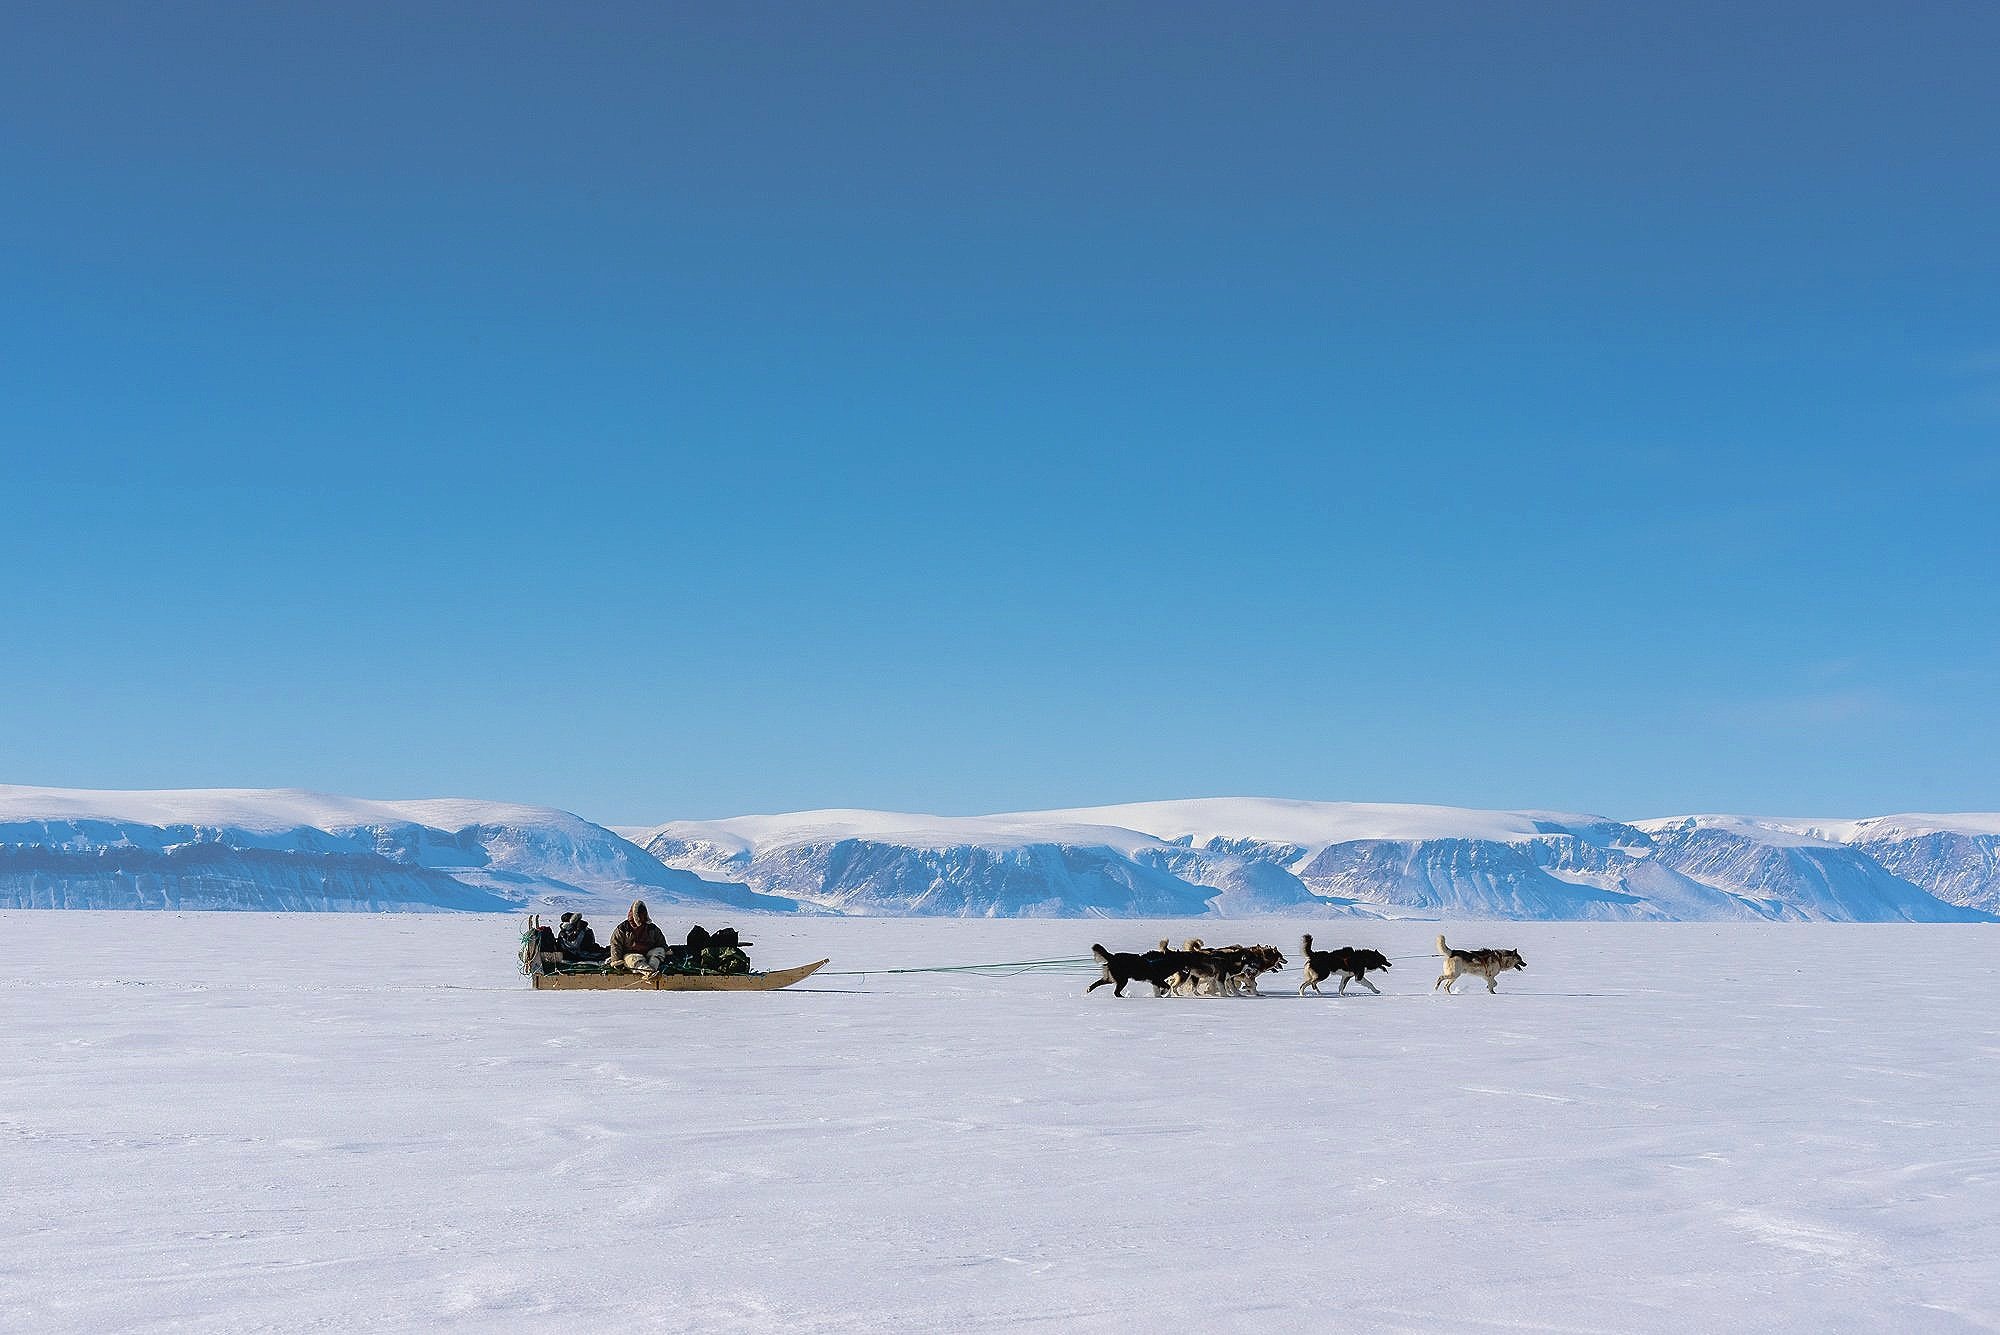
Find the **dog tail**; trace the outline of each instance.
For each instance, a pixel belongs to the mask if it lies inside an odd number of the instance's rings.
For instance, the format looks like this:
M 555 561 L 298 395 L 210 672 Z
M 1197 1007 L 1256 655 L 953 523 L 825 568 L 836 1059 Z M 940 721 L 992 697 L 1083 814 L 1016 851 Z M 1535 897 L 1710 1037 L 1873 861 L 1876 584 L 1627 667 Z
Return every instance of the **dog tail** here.
M 1441 932 L 1436 938 L 1436 948 L 1439 955 L 1448 959 L 1450 956 L 1450 949 L 1447 944 L 1445 936 Z
M 1309 955 L 1312 953 L 1312 935 L 1306 934 L 1302 937 L 1303 953 Z
M 1101 944 L 1093 944 L 1092 949 L 1093 954 L 1101 963 L 1108 963 L 1110 959 L 1110 955 Z

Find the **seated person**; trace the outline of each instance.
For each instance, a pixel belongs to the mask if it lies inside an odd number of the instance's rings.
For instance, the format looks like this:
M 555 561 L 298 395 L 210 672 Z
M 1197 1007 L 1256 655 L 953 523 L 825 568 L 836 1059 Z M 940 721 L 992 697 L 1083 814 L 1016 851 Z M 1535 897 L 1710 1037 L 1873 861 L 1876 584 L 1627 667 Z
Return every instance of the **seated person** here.
M 564 912 L 556 936 L 558 947 L 569 962 L 601 963 L 608 958 L 609 951 L 597 942 L 593 930 L 580 913 Z
M 626 918 L 613 931 L 609 948 L 610 962 L 647 974 L 659 973 L 663 968 L 667 957 L 667 943 L 659 926 L 651 920 L 644 901 L 633 901 Z

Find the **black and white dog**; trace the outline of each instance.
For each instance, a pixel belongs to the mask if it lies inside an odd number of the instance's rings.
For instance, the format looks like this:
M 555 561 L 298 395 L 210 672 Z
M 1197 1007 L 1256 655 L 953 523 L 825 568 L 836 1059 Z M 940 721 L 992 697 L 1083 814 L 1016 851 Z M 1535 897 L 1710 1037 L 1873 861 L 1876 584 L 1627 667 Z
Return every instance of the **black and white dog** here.
M 1343 996 L 1349 981 L 1358 982 L 1372 993 L 1380 995 L 1380 990 L 1366 978 L 1367 972 L 1392 968 L 1389 958 L 1375 950 L 1355 947 L 1343 947 L 1328 951 L 1314 950 L 1312 935 L 1305 935 L 1302 942 L 1305 958 L 1304 977 L 1299 989 L 1302 996 L 1309 987 L 1316 993 L 1320 992 L 1319 984 L 1336 976 L 1341 979 L 1337 992 Z
M 1436 939 L 1436 949 L 1445 961 L 1444 969 L 1434 986 L 1434 991 L 1441 987 L 1449 994 L 1454 983 L 1463 975 L 1484 977 L 1489 993 L 1497 993 L 1497 977 L 1502 971 L 1526 969 L 1525 961 L 1518 951 L 1497 949 L 1463 950 L 1449 947 L 1442 933 Z
M 1152 984 L 1156 997 L 1165 995 L 1183 964 L 1172 956 L 1177 952 L 1117 953 L 1109 952 L 1100 944 L 1093 944 L 1092 953 L 1102 966 L 1102 977 L 1086 987 L 1086 995 L 1101 986 L 1114 985 L 1114 995 L 1123 997 L 1125 986 L 1134 981 L 1142 981 Z

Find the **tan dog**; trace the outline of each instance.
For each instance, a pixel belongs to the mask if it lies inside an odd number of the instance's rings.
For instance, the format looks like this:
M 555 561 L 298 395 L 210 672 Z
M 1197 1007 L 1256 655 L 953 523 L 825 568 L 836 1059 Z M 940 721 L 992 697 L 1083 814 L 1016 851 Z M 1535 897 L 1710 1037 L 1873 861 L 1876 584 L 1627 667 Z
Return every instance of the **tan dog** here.
M 1517 951 L 1488 949 L 1462 950 L 1449 947 L 1441 933 L 1436 939 L 1437 952 L 1445 959 L 1444 971 L 1434 985 L 1434 991 L 1441 987 L 1449 994 L 1453 983 L 1463 975 L 1484 977 L 1489 993 L 1497 993 L 1497 977 L 1502 971 L 1526 969 L 1525 961 Z

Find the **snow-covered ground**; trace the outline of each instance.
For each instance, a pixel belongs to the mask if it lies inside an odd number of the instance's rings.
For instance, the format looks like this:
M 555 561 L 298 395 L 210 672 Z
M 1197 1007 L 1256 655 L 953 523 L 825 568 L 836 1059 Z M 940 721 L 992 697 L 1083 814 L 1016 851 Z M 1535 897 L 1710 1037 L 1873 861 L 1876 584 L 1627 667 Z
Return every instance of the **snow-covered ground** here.
M 1921 1331 L 2000 1328 L 2000 928 L 1767 924 L 1445 924 L 1456 945 L 1516 945 L 1531 965 L 1490 995 L 1432 996 L 1431 923 L 1312 921 L 1316 937 L 1378 946 L 1400 960 L 1378 997 L 1242 1000 L 1080 996 L 1087 975 L 825 975 L 772 995 L 532 993 L 514 971 L 517 924 L 508 917 L 7 912 L 0 919 L 16 949 L 0 992 L 1 1329 L 45 1331 L 792 1329 Z M 829 971 L 1082 955 L 1092 942 L 1137 949 L 1165 931 L 1296 945 L 1298 924 L 748 919 L 762 964 L 834 957 Z

